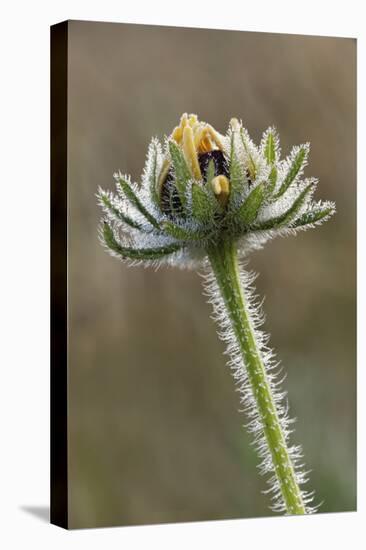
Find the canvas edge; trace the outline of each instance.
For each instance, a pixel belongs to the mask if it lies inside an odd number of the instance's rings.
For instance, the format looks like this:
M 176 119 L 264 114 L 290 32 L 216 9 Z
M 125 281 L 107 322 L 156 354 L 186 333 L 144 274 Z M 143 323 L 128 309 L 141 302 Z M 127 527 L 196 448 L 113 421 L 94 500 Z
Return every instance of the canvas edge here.
M 68 467 L 67 400 L 68 396 L 67 355 L 67 193 L 67 131 L 68 43 L 68 22 L 64 21 L 50 27 L 51 53 L 50 82 L 51 104 L 51 144 L 50 148 L 51 160 L 51 263 L 51 308 L 50 325 L 51 329 L 50 384 L 51 401 L 50 436 L 50 522 L 64 528 L 68 528 Z

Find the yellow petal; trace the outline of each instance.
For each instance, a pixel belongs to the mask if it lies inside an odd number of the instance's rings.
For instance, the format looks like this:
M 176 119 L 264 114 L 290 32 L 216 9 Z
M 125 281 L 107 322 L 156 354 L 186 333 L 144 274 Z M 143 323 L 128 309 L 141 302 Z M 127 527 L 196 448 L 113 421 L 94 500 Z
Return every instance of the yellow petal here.
M 182 140 L 183 134 L 182 129 L 180 126 L 176 126 L 171 135 L 171 137 L 175 140 L 177 144 L 180 144 Z
M 222 206 L 226 205 L 229 196 L 230 190 L 230 183 L 227 177 L 223 175 L 220 175 L 213 178 L 211 182 L 212 190 L 213 188 L 214 193 Z
M 211 125 L 207 125 L 206 127 L 207 129 L 207 133 L 210 137 L 210 139 L 214 142 L 218 149 L 223 150 L 223 145 L 218 135 L 218 134 Z
M 189 126 L 185 126 L 183 132 L 183 152 L 188 165 L 190 168 L 195 179 L 202 179 L 202 177 L 198 160 L 197 152 L 194 141 L 194 136 L 192 128 Z

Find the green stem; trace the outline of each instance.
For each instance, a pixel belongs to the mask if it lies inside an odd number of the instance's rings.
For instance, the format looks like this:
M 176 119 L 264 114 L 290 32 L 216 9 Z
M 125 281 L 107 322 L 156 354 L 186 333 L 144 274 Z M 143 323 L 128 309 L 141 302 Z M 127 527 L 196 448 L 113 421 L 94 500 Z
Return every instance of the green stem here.
M 289 452 L 268 378 L 256 339 L 254 328 L 248 310 L 246 299 L 240 281 L 236 246 L 231 240 L 223 240 L 220 244 L 208 250 L 209 259 L 236 338 L 247 373 L 259 418 L 272 460 L 276 477 L 278 481 L 287 513 L 292 514 L 305 514 L 306 510 L 300 489 L 296 479 L 294 468 Z

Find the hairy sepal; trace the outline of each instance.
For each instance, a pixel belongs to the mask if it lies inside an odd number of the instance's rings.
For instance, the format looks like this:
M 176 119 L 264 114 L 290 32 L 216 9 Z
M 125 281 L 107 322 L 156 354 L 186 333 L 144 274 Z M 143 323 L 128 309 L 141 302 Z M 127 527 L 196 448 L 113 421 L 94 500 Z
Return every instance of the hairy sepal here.
M 186 206 L 186 192 L 188 183 L 192 177 L 189 169 L 183 154 L 181 150 L 176 143 L 172 139 L 168 143 L 170 155 L 174 171 L 175 179 L 175 183 L 179 196 L 179 197 L 184 209 Z
M 140 248 L 133 246 L 123 246 L 116 233 L 108 222 L 104 221 L 101 231 L 101 238 L 106 247 L 116 256 L 122 259 L 137 260 L 152 260 L 159 259 L 176 252 L 180 249 L 182 245 L 178 243 L 172 243 L 161 246 L 145 248 Z
M 302 145 L 294 147 L 289 158 L 284 162 L 282 169 L 284 176 L 282 181 L 279 185 L 279 187 L 275 194 L 275 199 L 279 198 L 286 192 L 290 185 L 297 181 L 302 174 L 307 163 L 310 148 L 310 144 L 307 143 Z

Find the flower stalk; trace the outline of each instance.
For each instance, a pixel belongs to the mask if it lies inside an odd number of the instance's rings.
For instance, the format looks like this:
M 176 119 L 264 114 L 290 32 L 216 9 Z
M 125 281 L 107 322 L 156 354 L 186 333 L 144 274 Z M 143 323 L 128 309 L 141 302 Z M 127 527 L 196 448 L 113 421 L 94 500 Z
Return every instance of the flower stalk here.
M 255 329 L 251 320 L 249 309 L 241 284 L 236 246 L 231 239 L 223 239 L 221 243 L 208 249 L 208 257 L 238 345 L 242 359 L 242 363 L 245 367 L 252 398 L 257 410 L 255 415 L 266 441 L 277 482 L 287 514 L 306 514 L 306 509 L 287 445 L 286 436 L 282 427 L 270 383 L 257 341 Z

